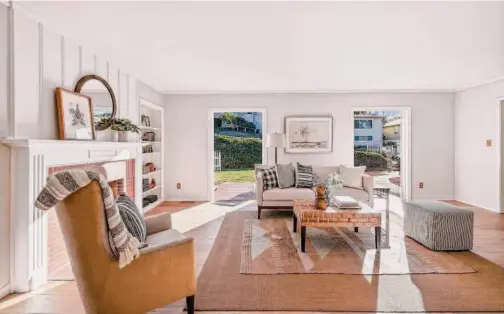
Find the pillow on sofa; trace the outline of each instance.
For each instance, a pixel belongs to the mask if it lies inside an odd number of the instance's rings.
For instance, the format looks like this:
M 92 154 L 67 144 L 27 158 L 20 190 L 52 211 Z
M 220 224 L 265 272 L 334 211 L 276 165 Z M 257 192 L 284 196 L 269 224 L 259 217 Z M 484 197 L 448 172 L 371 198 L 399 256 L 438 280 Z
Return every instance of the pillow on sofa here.
M 343 182 L 343 186 L 348 187 L 359 189 L 363 189 L 362 180 L 362 176 L 365 172 L 366 166 L 352 167 L 340 166 L 340 178 Z
M 276 171 L 275 167 L 269 167 L 271 168 L 257 169 L 257 172 L 261 174 L 263 182 L 263 187 L 264 191 L 274 188 L 278 187 L 278 180 Z
M 297 168 L 296 187 L 299 188 L 312 188 L 313 186 L 313 171 L 311 166 L 306 166 L 299 163 L 297 163 Z
M 291 187 L 294 187 L 296 183 L 296 176 L 295 167 L 294 167 L 291 162 L 290 164 L 277 164 L 276 167 L 276 172 L 278 180 L 278 186 L 283 189 Z

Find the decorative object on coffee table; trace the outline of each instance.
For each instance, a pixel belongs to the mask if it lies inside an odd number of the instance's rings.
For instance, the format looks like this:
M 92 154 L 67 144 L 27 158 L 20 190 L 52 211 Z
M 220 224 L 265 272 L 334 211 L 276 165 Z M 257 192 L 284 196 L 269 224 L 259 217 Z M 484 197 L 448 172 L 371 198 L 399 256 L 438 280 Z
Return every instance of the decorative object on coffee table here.
M 360 202 L 361 209 L 351 210 L 341 210 L 334 207 L 329 207 L 325 210 L 317 210 L 313 202 L 302 200 L 293 200 L 293 207 L 294 212 L 293 219 L 293 229 L 296 233 L 298 224 L 301 228 L 301 251 L 305 253 L 306 231 L 306 227 L 315 227 L 319 228 L 328 227 L 352 227 L 356 228 L 360 227 L 375 228 L 375 239 L 376 249 L 379 250 L 381 246 L 381 212 L 370 207 L 364 203 Z
M 362 208 L 358 201 L 351 197 L 347 196 L 331 196 L 331 200 L 333 205 L 335 206 L 339 209 L 345 210 L 346 209 L 358 209 Z
M 326 194 L 326 189 L 325 185 L 321 184 L 315 187 L 316 193 L 316 208 L 320 210 L 326 210 L 328 206 L 328 202 L 326 201 L 325 192 Z

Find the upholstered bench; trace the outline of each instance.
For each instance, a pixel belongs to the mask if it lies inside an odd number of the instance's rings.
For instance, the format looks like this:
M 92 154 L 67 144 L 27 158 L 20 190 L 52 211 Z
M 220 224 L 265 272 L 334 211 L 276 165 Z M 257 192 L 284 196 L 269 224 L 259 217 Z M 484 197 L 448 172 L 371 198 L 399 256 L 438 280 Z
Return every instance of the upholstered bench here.
M 473 246 L 473 231 L 474 213 L 470 211 L 443 202 L 433 201 L 411 201 L 404 203 L 404 210 L 405 214 L 404 221 L 404 231 L 407 236 L 412 238 L 431 250 L 440 251 L 454 251 L 471 250 Z

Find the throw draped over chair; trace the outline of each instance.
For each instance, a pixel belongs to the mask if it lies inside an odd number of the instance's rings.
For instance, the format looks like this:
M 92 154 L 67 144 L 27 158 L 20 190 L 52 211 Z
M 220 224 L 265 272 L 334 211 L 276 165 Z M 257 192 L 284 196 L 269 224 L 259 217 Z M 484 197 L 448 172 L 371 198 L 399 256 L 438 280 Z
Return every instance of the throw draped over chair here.
M 194 313 L 194 297 L 196 290 L 195 261 L 193 239 L 185 237 L 177 231 L 171 228 L 171 218 L 169 213 L 162 214 L 146 218 L 148 247 L 141 249 L 139 258 L 120 270 L 117 260 L 113 257 L 109 246 L 107 226 L 100 186 L 96 181 L 69 196 L 57 205 L 56 209 L 80 295 L 86 312 L 90 314 L 137 314 L 147 312 L 183 298 L 187 300 L 188 313 Z

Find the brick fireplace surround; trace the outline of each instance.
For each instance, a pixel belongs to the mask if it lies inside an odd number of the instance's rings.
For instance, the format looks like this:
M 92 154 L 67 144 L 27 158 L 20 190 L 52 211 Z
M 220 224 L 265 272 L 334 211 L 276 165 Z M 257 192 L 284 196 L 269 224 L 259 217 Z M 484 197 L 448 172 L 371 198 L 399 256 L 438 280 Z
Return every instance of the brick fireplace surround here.
M 11 221 L 10 225 L 11 253 L 10 265 L 11 271 L 10 292 L 28 292 L 44 284 L 49 278 L 49 260 L 59 261 L 61 256 L 66 255 L 55 217 L 53 210 L 43 211 L 34 207 L 34 202 L 45 183 L 48 175 L 55 172 L 71 168 L 80 168 L 96 166 L 106 168 L 107 178 L 115 182 L 118 188 L 133 198 L 142 194 L 141 180 L 142 176 L 142 144 L 133 142 L 67 141 L 6 138 L 0 141 L 10 147 L 11 159 L 10 170 L 10 189 L 9 193 Z M 134 202 L 141 208 L 141 200 L 137 197 Z M 49 241 L 60 244 L 49 247 Z M 51 270 L 55 271 L 58 265 L 51 265 Z M 121 168 L 123 175 L 119 175 Z
M 47 213 L 48 219 L 48 280 L 70 280 L 74 278 L 61 231 L 56 213 L 53 209 Z M 125 172 L 124 177 L 116 180 L 108 181 L 116 196 L 124 192 L 127 195 L 134 200 L 135 198 L 135 160 L 132 159 L 118 162 L 107 162 L 80 164 L 60 166 L 49 167 L 48 171 L 49 175 L 59 172 L 72 169 L 77 169 L 101 167 L 114 163 L 118 164 L 125 163 Z

